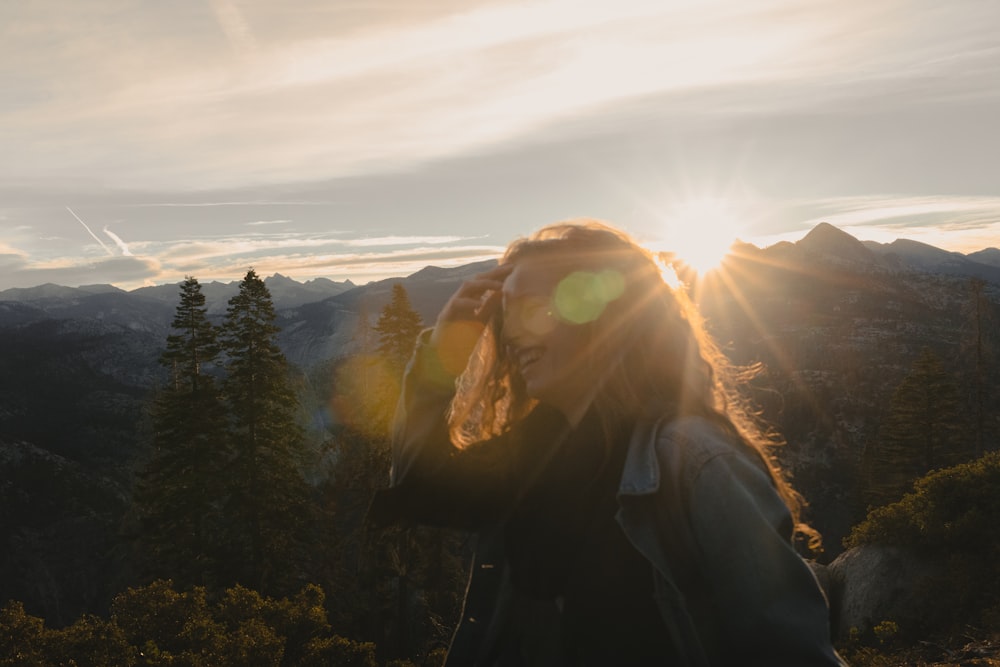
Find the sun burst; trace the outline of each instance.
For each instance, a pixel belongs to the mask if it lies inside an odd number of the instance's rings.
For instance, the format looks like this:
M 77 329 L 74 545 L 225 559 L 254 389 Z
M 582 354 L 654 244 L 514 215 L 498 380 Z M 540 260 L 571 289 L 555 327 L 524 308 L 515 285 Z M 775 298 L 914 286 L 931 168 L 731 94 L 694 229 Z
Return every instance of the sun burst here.
M 666 213 L 663 219 L 664 235 L 664 245 L 684 263 L 702 275 L 719 266 L 738 237 L 744 224 L 723 198 L 700 197 L 679 202 Z

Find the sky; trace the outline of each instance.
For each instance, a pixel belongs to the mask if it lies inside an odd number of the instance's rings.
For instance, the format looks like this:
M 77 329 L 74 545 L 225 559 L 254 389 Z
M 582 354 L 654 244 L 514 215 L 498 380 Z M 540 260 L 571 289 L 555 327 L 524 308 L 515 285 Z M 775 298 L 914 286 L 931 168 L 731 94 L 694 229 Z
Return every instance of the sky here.
M 361 282 L 494 257 L 513 239 L 557 220 L 592 216 L 623 227 L 649 246 L 691 257 L 724 249 L 735 238 L 761 245 L 800 238 L 819 222 L 827 221 L 863 240 L 907 238 L 965 253 L 1000 244 L 1000 4 L 994 0 L 522 0 L 173 0 L 38 0 L 0 4 L 0 291 L 51 282 L 71 286 L 108 283 L 127 289 L 196 277 L 201 281 L 238 279 L 252 266 L 261 276 L 279 273 L 303 281 L 318 277 Z

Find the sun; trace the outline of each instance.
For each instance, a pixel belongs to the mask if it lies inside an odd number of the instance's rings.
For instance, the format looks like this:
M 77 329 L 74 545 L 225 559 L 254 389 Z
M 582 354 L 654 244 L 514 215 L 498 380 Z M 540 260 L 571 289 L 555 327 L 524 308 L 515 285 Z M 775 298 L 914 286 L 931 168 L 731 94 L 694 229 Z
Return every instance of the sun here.
M 663 217 L 663 248 L 676 254 L 677 258 L 702 275 L 719 266 L 740 234 L 743 223 L 728 203 L 722 198 L 701 197 L 683 200 L 667 210 Z

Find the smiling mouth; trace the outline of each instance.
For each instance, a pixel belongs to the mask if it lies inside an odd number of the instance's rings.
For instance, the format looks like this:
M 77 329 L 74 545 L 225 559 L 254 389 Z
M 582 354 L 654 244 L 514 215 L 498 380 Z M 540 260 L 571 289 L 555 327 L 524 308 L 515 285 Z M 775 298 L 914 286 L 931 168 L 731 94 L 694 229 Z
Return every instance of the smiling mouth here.
M 544 348 L 535 346 L 518 350 L 515 356 L 519 369 L 522 374 L 534 364 L 541 359 L 544 353 Z

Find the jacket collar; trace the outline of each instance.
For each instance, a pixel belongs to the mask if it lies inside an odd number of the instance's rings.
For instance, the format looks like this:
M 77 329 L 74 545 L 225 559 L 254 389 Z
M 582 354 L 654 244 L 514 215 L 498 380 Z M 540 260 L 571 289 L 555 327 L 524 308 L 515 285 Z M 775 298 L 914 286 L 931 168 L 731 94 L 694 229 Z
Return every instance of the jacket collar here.
M 656 435 L 662 420 L 641 419 L 636 424 L 631 434 L 619 489 L 618 495 L 636 496 L 653 494 L 658 491 L 660 484 L 660 468 L 658 464 L 656 452 Z

